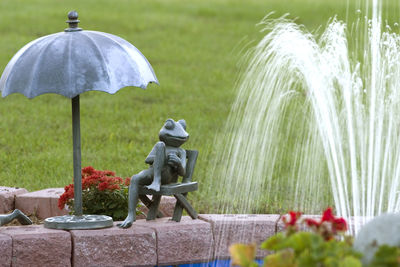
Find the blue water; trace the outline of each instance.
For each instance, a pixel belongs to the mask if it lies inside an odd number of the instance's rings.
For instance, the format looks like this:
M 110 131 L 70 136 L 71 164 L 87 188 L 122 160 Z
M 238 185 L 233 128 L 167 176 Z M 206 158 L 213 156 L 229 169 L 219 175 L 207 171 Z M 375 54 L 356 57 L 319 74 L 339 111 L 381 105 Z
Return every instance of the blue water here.
M 185 267 L 230 267 L 231 265 L 231 260 L 213 260 L 215 261 L 200 263 L 186 264 L 176 265 L 174 266 Z M 260 265 L 262 264 L 262 260 L 256 260 L 256 262 Z M 167 267 L 172 267 L 175 265 L 170 265 L 168 266 L 164 266 Z

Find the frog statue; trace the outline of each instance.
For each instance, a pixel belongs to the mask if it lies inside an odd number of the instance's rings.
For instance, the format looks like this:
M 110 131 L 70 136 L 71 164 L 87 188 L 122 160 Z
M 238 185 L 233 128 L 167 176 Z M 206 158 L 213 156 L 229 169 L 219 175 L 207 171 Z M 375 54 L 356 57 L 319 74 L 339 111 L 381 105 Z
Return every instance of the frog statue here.
M 4 225 L 8 223 L 9 223 L 15 219 L 16 219 L 23 225 L 31 225 L 32 223 L 32 221 L 23 213 L 20 210 L 16 209 L 11 213 L 9 214 L 1 214 L 0 217 L 0 226 Z
M 129 188 L 129 192 L 128 215 L 122 224 L 118 224 L 119 227 L 124 228 L 130 227 L 136 218 L 136 208 L 138 201 L 138 189 L 139 185 L 146 185 L 146 188 L 159 192 L 161 184 L 167 184 L 177 182 L 178 176 L 184 176 L 186 169 L 186 151 L 179 147 L 188 140 L 189 135 L 186 131 L 186 122 L 182 119 L 177 122 L 171 119 L 167 119 L 164 125 L 159 132 L 159 142 L 157 142 L 145 160 L 145 163 L 150 165 L 148 169 L 142 171 L 131 178 L 131 182 Z

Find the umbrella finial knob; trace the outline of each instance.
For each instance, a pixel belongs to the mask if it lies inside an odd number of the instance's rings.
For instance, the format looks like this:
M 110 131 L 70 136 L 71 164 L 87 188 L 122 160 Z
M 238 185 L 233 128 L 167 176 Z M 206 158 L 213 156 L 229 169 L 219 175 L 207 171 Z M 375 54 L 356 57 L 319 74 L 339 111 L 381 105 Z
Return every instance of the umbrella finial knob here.
M 66 32 L 79 31 L 83 30 L 77 26 L 80 21 L 78 19 L 78 13 L 75 11 L 70 11 L 68 14 L 68 20 L 65 22 L 69 24 L 69 28 L 65 29 Z

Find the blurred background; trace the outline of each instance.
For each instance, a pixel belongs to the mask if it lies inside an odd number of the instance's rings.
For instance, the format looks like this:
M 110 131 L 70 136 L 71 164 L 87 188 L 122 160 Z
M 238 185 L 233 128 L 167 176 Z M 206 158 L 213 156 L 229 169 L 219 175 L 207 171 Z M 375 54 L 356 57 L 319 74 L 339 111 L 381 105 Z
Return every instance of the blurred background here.
M 200 182 L 218 177 L 209 177 L 209 170 L 215 154 L 213 147 L 215 139 L 224 139 L 223 127 L 235 97 L 235 86 L 243 66 L 241 60 L 248 49 L 254 46 L 265 35 L 257 25 L 268 13 L 270 18 L 277 18 L 286 15 L 317 35 L 332 17 L 351 23 L 361 16 L 359 10 L 368 9 L 368 2 L 347 0 L 205 0 L 115 0 L 111 1 L 101 0 L 1 0 L 0 5 L 0 71 L 2 72 L 13 55 L 28 42 L 45 35 L 62 31 L 66 28 L 67 13 L 71 10 L 79 12 L 80 28 L 111 33 L 120 36 L 135 45 L 150 61 L 161 85 L 150 84 L 146 90 L 138 88 L 124 88 L 114 95 L 98 92 L 91 92 L 81 95 L 82 166 L 92 166 L 97 169 L 114 170 L 120 177 L 129 177 L 146 167 L 144 159 L 158 140 L 158 132 L 167 118 L 185 119 L 190 137 L 184 148 L 200 150 L 200 154 L 195 173 L 195 179 Z M 37 190 L 50 187 L 63 187 L 72 182 L 72 136 L 70 99 L 57 95 L 45 95 L 29 100 L 24 96 L 16 94 L 0 99 L 0 185 L 23 187 L 29 190 Z M 383 0 L 383 12 L 389 26 L 398 22 L 399 6 L 398 1 Z M 211 204 L 206 201 L 210 194 L 208 190 L 200 191 L 193 196 L 204 201 L 194 203 L 199 212 L 209 212 Z

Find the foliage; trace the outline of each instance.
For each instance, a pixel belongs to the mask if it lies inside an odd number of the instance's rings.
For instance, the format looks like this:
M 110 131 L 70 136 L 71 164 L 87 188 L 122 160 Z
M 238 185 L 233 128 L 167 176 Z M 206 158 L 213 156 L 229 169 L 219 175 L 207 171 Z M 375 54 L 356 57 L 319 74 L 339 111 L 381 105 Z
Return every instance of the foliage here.
M 253 262 L 254 257 L 255 259 L 256 253 L 256 244 L 252 244 L 248 245 L 244 244 L 235 244 L 229 247 L 229 251 L 232 256 L 232 265 L 239 265 L 243 266 L 252 267 L 258 266 L 257 263 Z
M 267 256 L 264 260 L 264 266 L 277 267 L 284 267 L 331 266 L 354 267 L 361 266 L 361 255 L 352 249 L 352 239 L 343 234 L 347 229 L 347 222 L 342 218 L 336 218 L 333 214 L 331 208 L 327 208 L 319 221 L 311 218 L 301 218 L 301 213 L 292 211 L 286 216 L 282 217 L 286 232 L 281 232 L 271 237 L 263 243 L 260 248 L 275 251 L 275 253 Z M 254 266 L 253 258 L 248 257 L 245 260 L 243 255 L 249 255 L 242 252 L 247 248 L 245 244 L 235 244 L 231 250 L 232 256 L 238 258 L 238 254 L 242 255 L 241 260 L 234 262 L 241 266 Z M 307 230 L 309 231 L 301 231 L 301 229 Z
M 398 247 L 394 247 L 386 245 L 383 245 L 378 248 L 374 258 L 370 264 L 371 267 L 392 267 L 400 266 L 400 248 Z
M 324 213 L 319 221 L 311 218 L 301 218 L 301 213 L 290 211 L 288 215 L 281 217 L 285 227 L 285 232 L 281 232 L 271 237 L 262 243 L 261 248 L 275 252 L 264 258 L 263 266 L 268 267 L 306 267 L 310 266 L 333 267 L 362 267 L 361 260 L 362 254 L 353 249 L 353 238 L 344 234 L 348 227 L 346 221 L 342 218 L 337 218 L 333 215 L 331 207 L 322 212 Z M 400 266 L 400 248 L 386 245 L 382 245 L 378 249 L 368 267 L 393 267 Z M 232 258 L 232 264 L 247 267 L 252 267 L 259 266 L 254 261 L 256 253 L 256 244 L 234 244 L 229 248 Z
M 82 169 L 82 208 L 84 214 L 95 214 L 111 216 L 114 220 L 123 220 L 128 212 L 128 195 L 130 179 L 129 177 L 124 180 L 120 177 L 116 177 L 114 172 L 110 171 L 103 171 L 95 170 L 93 167 L 89 166 Z M 74 215 L 74 184 L 65 185 L 65 192 L 60 197 L 58 201 L 58 208 L 63 209 L 66 204 Z M 141 213 L 137 209 L 137 214 Z
M 262 248 L 277 251 L 276 253 L 266 257 L 264 263 L 265 266 L 350 266 L 361 266 L 360 255 L 356 253 L 348 242 L 335 239 L 326 240 L 318 232 L 297 232 L 287 236 L 283 233 L 280 233 L 272 237 L 262 244 Z

